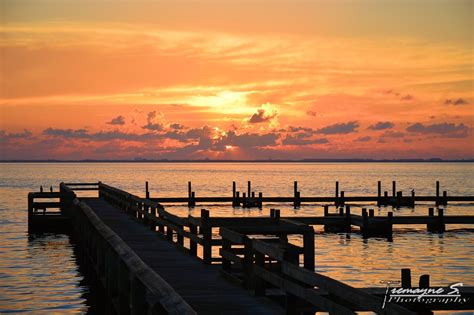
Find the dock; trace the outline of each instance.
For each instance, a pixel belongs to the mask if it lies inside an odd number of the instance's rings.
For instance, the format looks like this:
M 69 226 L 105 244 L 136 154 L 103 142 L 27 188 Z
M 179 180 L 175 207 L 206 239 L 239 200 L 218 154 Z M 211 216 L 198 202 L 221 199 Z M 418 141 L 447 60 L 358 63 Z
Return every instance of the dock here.
M 233 207 L 257 207 L 262 208 L 264 203 L 292 203 L 295 209 L 300 207 L 304 203 L 323 203 L 332 204 L 336 206 L 343 206 L 348 203 L 375 203 L 379 206 L 407 207 L 413 207 L 420 202 L 432 202 L 436 206 L 444 206 L 452 202 L 474 202 L 474 196 L 450 196 L 446 190 L 440 192 L 440 182 L 436 180 L 435 187 L 435 195 L 429 196 L 415 195 L 415 189 L 411 190 L 409 195 L 403 195 L 403 191 L 398 191 L 396 181 L 392 181 L 392 190 L 391 194 L 387 191 L 382 192 L 382 181 L 377 181 L 377 194 L 372 196 L 349 196 L 340 188 L 339 181 L 335 182 L 335 196 L 302 196 L 301 192 L 298 186 L 298 182 L 294 180 L 293 191 L 293 196 L 264 196 L 263 192 L 257 192 L 252 190 L 252 185 L 251 181 L 247 181 L 247 188 L 246 192 L 237 191 L 235 180 L 232 184 L 232 196 L 198 196 L 192 187 L 192 182 L 188 182 L 188 195 L 184 197 L 151 197 L 148 182 L 145 183 L 145 190 L 147 199 L 163 204 L 170 203 L 187 203 L 189 207 L 194 207 L 198 204 L 209 203 L 231 203 Z
M 317 311 L 326 311 L 332 314 L 353 314 L 357 311 L 371 311 L 381 314 L 430 314 L 436 310 L 474 310 L 474 287 L 459 287 L 462 300 L 443 303 L 425 304 L 406 301 L 386 302 L 385 288 L 355 288 L 336 280 L 315 272 L 314 225 L 322 225 L 327 232 L 361 233 L 366 237 L 391 234 L 393 225 L 416 224 L 425 225 L 429 233 L 444 233 L 446 224 L 474 224 L 474 216 L 448 216 L 439 208 L 436 214 L 432 207 L 426 216 L 395 216 L 390 212 L 385 216 L 375 216 L 373 209 L 362 209 L 360 215 L 351 213 L 351 206 L 338 204 L 335 211 L 325 204 L 323 216 L 298 217 L 281 217 L 279 209 L 272 209 L 268 217 L 213 217 L 207 209 L 202 209 L 199 217 L 195 216 L 180 217 L 168 212 L 157 198 L 151 198 L 147 183 L 144 197 L 139 197 L 115 187 L 99 183 L 61 183 L 58 192 L 33 192 L 28 195 L 28 214 L 30 231 L 39 232 L 48 230 L 68 232 L 78 246 L 81 259 L 106 291 L 107 301 L 106 313 L 113 314 L 311 314 Z M 410 269 L 402 269 L 400 282 L 402 288 L 429 288 L 429 275 L 421 275 L 418 286 L 412 285 Z M 298 246 L 288 242 L 288 235 L 300 235 L 303 244 Z M 77 197 L 76 192 L 89 190 L 98 192 L 96 197 Z M 255 199 L 250 199 L 238 206 L 261 206 Z M 190 193 L 186 201 L 200 202 L 190 188 Z M 236 207 L 236 190 L 229 201 Z M 250 198 L 263 198 L 250 191 Z

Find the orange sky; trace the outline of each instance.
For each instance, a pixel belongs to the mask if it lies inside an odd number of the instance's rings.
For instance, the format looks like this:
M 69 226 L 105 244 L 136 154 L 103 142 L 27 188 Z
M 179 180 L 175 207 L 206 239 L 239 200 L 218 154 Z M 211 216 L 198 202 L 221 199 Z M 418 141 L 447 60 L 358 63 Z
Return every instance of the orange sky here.
M 198 1 L 88 1 L 41 0 L 8 1 L 1 2 L 0 57 L 0 159 L 106 159 L 161 158 L 180 159 L 223 158 L 227 159 L 330 158 L 474 158 L 474 127 L 472 1 L 286 1 L 282 0 Z

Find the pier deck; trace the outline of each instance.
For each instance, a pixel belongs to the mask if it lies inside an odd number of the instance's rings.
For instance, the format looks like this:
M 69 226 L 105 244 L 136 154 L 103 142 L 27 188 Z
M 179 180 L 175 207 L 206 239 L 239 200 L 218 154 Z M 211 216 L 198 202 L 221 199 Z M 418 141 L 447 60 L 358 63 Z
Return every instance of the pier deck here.
M 216 314 L 216 310 L 226 314 L 283 314 L 283 309 L 269 299 L 249 295 L 243 288 L 225 280 L 219 273 L 220 266 L 214 265 L 205 265 L 182 251 L 177 250 L 175 246 L 151 231 L 105 201 L 94 198 L 82 200 L 97 214 L 99 218 L 117 234 L 141 259 L 174 288 L 177 293 L 199 314 Z

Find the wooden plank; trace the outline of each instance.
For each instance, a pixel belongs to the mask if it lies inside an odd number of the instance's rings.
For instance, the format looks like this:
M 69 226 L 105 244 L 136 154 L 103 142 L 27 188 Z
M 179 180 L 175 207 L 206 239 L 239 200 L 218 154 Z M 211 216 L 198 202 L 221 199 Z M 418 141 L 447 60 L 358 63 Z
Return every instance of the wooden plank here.
M 235 267 L 240 268 L 242 268 L 243 260 L 244 259 L 238 256 L 233 253 L 220 249 L 219 252 L 222 258 L 226 259 L 233 262 Z
M 228 240 L 234 244 L 237 244 L 242 245 L 244 242 L 245 235 L 229 229 L 225 228 L 220 228 L 219 233 L 220 236 L 224 239 Z
M 281 261 L 283 261 L 285 257 L 285 252 L 280 247 L 261 241 L 257 239 L 253 239 L 252 242 L 252 246 L 254 250 L 260 253 L 268 256 L 274 259 Z
M 40 208 L 40 209 L 47 208 L 60 208 L 61 204 L 60 202 L 33 202 L 33 207 L 37 209 Z

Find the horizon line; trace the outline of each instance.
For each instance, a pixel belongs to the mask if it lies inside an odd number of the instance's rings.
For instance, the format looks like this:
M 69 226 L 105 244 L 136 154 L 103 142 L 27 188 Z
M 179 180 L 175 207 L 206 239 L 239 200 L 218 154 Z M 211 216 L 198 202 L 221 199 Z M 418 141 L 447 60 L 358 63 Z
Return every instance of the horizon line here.
M 310 163 L 315 162 L 338 163 L 366 163 L 381 162 L 388 163 L 392 162 L 435 163 L 460 162 L 469 163 L 474 162 L 474 158 L 458 159 L 450 159 L 432 158 L 424 159 L 420 158 L 394 159 L 365 159 L 361 158 L 345 159 L 264 159 L 227 160 L 219 159 L 196 159 L 192 160 L 188 159 L 145 159 L 138 158 L 134 159 L 89 159 L 71 160 L 49 159 L 33 159 L 29 160 L 21 159 L 10 159 L 0 160 L 0 163 Z

